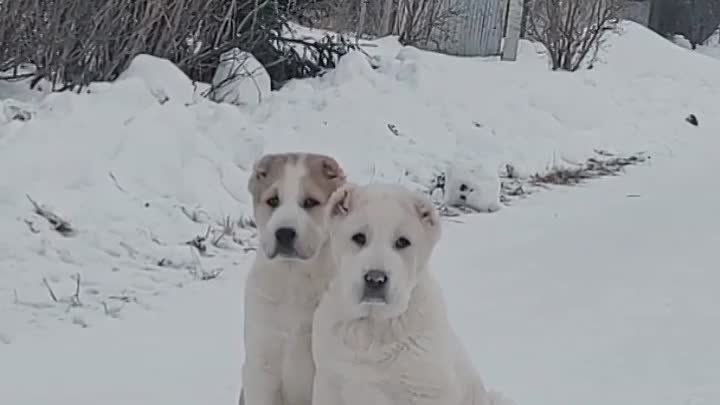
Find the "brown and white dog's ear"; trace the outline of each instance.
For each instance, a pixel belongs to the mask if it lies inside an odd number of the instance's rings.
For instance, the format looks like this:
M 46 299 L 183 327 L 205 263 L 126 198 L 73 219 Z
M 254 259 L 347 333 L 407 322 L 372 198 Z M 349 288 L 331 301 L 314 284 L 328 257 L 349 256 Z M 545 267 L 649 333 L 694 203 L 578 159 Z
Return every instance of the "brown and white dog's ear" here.
M 253 165 L 253 170 L 249 179 L 248 180 L 248 190 L 252 196 L 257 198 L 261 192 L 262 186 L 261 186 L 267 179 L 270 173 L 271 169 L 279 160 L 284 159 L 284 155 L 274 154 L 266 154 L 259 158 Z
M 344 183 L 346 178 L 344 172 L 337 161 L 334 158 L 327 156 L 320 157 L 321 171 L 324 176 L 329 180 L 333 180 Z
M 344 217 L 349 213 L 352 207 L 351 205 L 353 194 L 355 191 L 356 185 L 349 183 L 347 183 L 335 191 L 330 197 L 327 204 L 329 216 L 331 218 Z
M 414 208 L 417 215 L 423 225 L 430 234 L 433 240 L 433 243 L 439 239 L 441 231 L 441 222 L 439 213 L 434 205 L 425 195 L 417 194 L 413 203 Z

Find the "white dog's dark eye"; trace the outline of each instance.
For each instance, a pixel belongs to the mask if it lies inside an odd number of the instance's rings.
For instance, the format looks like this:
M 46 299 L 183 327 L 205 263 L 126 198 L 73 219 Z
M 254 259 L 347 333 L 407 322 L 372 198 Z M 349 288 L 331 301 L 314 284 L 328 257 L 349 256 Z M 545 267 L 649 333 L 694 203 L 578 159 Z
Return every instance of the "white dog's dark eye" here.
M 366 243 L 366 235 L 363 233 L 357 233 L 352 236 L 353 243 L 354 242 L 360 246 L 364 246 Z
M 306 198 L 302 203 L 302 208 L 307 209 L 311 209 L 321 204 L 320 203 L 319 201 L 313 198 Z
M 400 237 L 395 241 L 394 246 L 397 249 L 403 249 L 408 247 L 412 244 L 411 243 L 408 239 L 404 237 Z
M 273 196 L 266 200 L 266 204 L 272 208 L 275 208 L 279 206 L 279 199 L 277 196 Z

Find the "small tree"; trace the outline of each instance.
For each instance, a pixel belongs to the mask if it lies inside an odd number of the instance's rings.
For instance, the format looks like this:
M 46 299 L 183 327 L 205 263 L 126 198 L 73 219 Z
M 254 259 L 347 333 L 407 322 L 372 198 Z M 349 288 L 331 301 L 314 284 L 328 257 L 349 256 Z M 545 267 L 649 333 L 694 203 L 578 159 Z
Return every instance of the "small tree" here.
M 603 36 L 607 31 L 616 28 L 622 5 L 622 0 L 529 0 L 526 5 L 527 20 L 526 33 L 528 37 L 543 44 L 549 54 L 553 70 L 577 71 L 590 52 L 597 49 L 603 43 Z
M 399 0 L 398 9 L 399 16 L 398 27 L 399 41 L 405 45 L 416 45 L 420 43 L 439 45 L 447 36 L 451 35 L 456 23 L 466 17 L 467 13 L 466 3 L 458 0 Z

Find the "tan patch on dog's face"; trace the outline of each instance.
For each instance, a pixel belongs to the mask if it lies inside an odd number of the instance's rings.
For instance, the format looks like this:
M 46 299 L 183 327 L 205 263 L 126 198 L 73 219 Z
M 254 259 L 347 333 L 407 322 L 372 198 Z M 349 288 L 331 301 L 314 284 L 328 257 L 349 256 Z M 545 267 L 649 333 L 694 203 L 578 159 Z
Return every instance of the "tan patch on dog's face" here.
M 260 231 L 261 245 L 266 255 L 271 259 L 278 255 L 290 258 L 305 259 L 313 257 L 325 241 L 326 237 L 324 208 L 331 194 L 345 183 L 345 175 L 335 159 L 325 155 L 300 153 L 266 154 L 256 164 L 248 185 L 248 189 L 252 195 L 255 219 Z M 292 243 L 283 242 L 277 231 L 286 233 L 291 232 L 295 235 Z
M 264 193 L 274 182 L 283 177 L 285 167 L 289 164 L 296 164 L 300 158 L 300 154 L 292 153 L 285 153 L 283 154 L 268 154 L 261 157 L 254 166 L 253 172 L 249 180 L 248 189 L 253 198 L 253 203 L 257 204 Z

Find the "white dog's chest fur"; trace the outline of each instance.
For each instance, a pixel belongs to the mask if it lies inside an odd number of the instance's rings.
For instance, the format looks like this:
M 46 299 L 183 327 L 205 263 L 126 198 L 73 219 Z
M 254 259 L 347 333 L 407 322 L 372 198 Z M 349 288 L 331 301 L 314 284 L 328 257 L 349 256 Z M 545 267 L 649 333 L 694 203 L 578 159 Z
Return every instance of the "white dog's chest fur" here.
M 373 347 L 361 352 L 341 343 L 330 349 L 342 354 L 333 360 L 333 364 L 329 364 L 331 370 L 345 370 L 350 372 L 332 372 L 331 379 L 337 382 L 342 393 L 343 404 L 354 404 L 356 398 L 367 400 L 368 392 L 375 392 L 379 394 L 375 401 L 401 405 L 409 405 L 421 403 L 435 403 L 449 401 L 448 403 L 458 403 L 460 396 L 460 388 L 453 376 L 454 371 L 450 361 L 445 361 L 451 356 L 427 356 L 430 351 L 437 353 L 431 339 L 420 337 L 407 337 L 404 341 Z M 318 372 L 325 372 L 324 368 Z
M 317 405 L 348 405 L 373 403 L 379 405 L 462 404 L 467 394 L 467 387 L 461 381 L 466 376 L 458 376 L 459 369 L 453 344 L 453 338 L 442 314 L 443 306 L 441 302 L 412 303 L 410 307 L 421 308 L 421 312 L 408 314 L 405 318 L 376 326 L 365 320 L 346 322 L 337 320 L 333 308 L 332 298 L 327 295 L 316 312 L 313 328 L 313 354 L 317 365 L 316 384 Z M 322 391 L 337 393 L 332 399 L 324 395 Z

